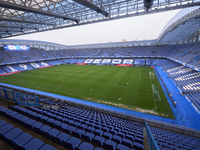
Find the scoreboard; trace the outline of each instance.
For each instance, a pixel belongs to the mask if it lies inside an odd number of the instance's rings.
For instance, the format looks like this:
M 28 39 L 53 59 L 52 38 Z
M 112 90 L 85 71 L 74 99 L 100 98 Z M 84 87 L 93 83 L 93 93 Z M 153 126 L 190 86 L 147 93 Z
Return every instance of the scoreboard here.
M 10 51 L 20 50 L 27 51 L 25 50 L 30 50 L 30 47 L 25 45 L 4 45 L 4 50 L 7 51 L 12 50 Z

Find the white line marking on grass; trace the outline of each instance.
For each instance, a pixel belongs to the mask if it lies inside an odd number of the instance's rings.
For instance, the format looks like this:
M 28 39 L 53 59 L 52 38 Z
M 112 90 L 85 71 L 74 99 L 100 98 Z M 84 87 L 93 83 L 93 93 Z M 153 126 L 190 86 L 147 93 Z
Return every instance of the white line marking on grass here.
M 139 81 L 141 81 L 141 74 L 143 73 L 140 73 Z
M 150 72 L 148 67 L 150 81 L 152 93 L 152 98 L 153 96 L 154 98 L 152 85 L 151 78 Z M 155 101 L 153 97 L 154 107 L 155 111 L 157 107 L 156 105 L 155 107 Z
M 126 70 L 123 74 L 117 81 L 114 85 L 115 87 L 116 85 L 119 81 L 124 75 L 128 70 Z

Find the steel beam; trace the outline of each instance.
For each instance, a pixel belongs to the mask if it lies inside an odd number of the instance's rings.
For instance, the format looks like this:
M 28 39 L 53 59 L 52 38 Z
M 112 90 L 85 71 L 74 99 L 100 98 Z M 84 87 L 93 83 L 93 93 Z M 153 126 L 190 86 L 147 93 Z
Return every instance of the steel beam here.
M 82 5 L 84 5 L 84 6 L 96 11 L 97 12 L 102 14 L 107 17 L 108 17 L 109 13 L 104 10 L 96 5 L 95 5 L 89 1 L 87 0 L 73 0 L 73 1 Z
M 39 14 L 41 15 L 45 15 L 58 18 L 63 18 L 65 20 L 70 20 L 74 21 L 78 23 L 79 21 L 78 19 L 70 17 L 63 15 L 53 13 L 42 10 L 37 9 L 29 7 L 28 7 L 21 5 L 8 2 L 2 1 L 0 1 L 0 7 L 8 8 L 11 9 L 23 11 L 28 12 Z
M 3 33 L 8 32 L 23 32 L 23 30 L 5 30 L 7 29 L 3 30 L 1 28 L 0 32 L 2 33 L 5 32 Z
M 21 26 L 6 26 L 8 25 L 4 26 L 5 25 L 0 25 L 0 28 L 17 28 L 24 29 L 24 28 L 28 29 L 32 29 L 37 30 L 37 28 L 35 27 Z
M 23 20 L 12 19 L 6 18 L 0 18 L 0 21 L 4 21 L 17 22 L 24 23 L 37 24 L 51 25 L 53 26 L 55 24 L 50 23 L 40 22 L 33 21 Z

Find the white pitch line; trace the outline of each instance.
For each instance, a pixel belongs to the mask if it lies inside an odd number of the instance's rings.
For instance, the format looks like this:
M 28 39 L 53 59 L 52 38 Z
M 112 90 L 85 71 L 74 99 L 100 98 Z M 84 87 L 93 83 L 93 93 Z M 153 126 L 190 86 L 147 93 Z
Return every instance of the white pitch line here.
M 119 81 L 124 75 L 127 71 L 127 69 L 123 74 L 117 81 L 114 85 L 115 87 L 116 85 Z
M 150 80 L 150 81 L 152 92 L 153 101 L 154 105 L 154 109 L 158 108 L 157 107 L 156 105 L 155 107 L 155 102 L 153 92 L 152 84 L 151 79 Z M 149 67 L 148 70 L 149 72 Z M 148 77 L 150 78 L 150 76 Z

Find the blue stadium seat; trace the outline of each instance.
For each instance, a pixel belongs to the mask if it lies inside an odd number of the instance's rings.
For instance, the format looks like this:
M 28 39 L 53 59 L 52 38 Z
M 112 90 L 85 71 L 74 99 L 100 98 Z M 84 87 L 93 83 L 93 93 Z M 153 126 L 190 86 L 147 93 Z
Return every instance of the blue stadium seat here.
M 118 132 L 117 135 L 123 138 L 125 138 L 125 134 L 121 132 Z
M 33 126 L 32 126 L 36 121 L 32 119 L 30 119 L 25 122 L 25 126 L 31 130 L 33 130 Z
M 24 116 L 20 118 L 19 119 L 18 121 L 21 125 L 25 126 L 25 123 L 28 119 L 29 121 L 29 118 L 25 116 Z
M 54 122 L 55 129 L 56 128 L 62 130 L 61 126 L 60 126 L 62 122 L 57 120 Z
M 141 132 L 137 132 L 136 136 L 135 137 L 143 139 L 143 133 Z
M 13 121 L 18 122 L 18 118 L 19 119 L 24 116 L 22 114 L 18 114 L 14 116 L 13 117 Z
M 100 136 L 95 136 L 92 140 L 93 145 L 94 144 L 102 147 L 104 142 L 105 142 L 105 138 L 104 138 Z
M 64 132 L 66 132 L 66 129 L 70 126 L 65 123 L 61 123 L 60 127 L 61 127 Z
M 33 126 L 34 132 L 39 133 L 37 134 L 41 134 L 41 130 L 40 130 L 43 125 L 43 124 L 39 122 L 35 122 L 32 126 Z
M 134 141 L 134 136 L 127 134 L 125 137 L 125 138 L 130 140 L 133 141 Z
M 123 129 L 120 131 L 126 135 L 127 133 L 128 135 L 128 131 L 124 129 Z
M 71 125 L 75 124 L 74 123 L 74 120 L 68 120 L 68 124 Z
M 14 139 L 18 136 L 24 132 L 20 129 L 18 128 L 13 128 L 13 129 L 9 131 L 3 135 L 5 139 L 6 142 L 10 145 L 14 147 L 13 143 L 13 139 Z
M 5 122 L 7 121 L 1 120 L 0 120 L 0 127 L 8 123 Z
M 82 134 L 86 133 L 85 132 L 85 131 L 81 129 L 76 129 L 78 130 L 72 131 L 72 135 L 77 137 L 81 138 Z
M 136 133 L 132 131 L 131 131 L 127 134 L 133 136 L 134 138 Z
M 3 113 L 4 116 L 8 117 L 9 114 L 13 112 L 13 110 L 7 109 L 9 110 L 5 110 Z
M 46 117 L 47 116 L 50 118 L 56 119 L 57 117 L 57 115 L 50 113 L 46 113 Z
M 105 127 L 104 126 L 101 130 L 105 132 L 109 132 L 109 128 Z
M 15 111 L 15 108 L 13 106 L 9 105 L 8 104 L 8 108 Z
M 44 125 L 40 128 L 41 132 L 41 133 L 44 137 L 49 138 L 49 134 L 48 133 L 51 129 L 52 128 L 46 125 Z
M 41 114 L 36 114 L 35 117 L 38 121 L 42 121 L 42 119 L 43 115 Z
M 83 133 L 81 137 L 83 137 L 81 138 L 87 141 L 90 141 L 91 142 L 95 135 L 93 133 L 87 132 L 84 134 Z
M 107 139 L 103 144 L 103 147 L 109 150 L 115 150 L 117 143 L 111 140 Z
M 81 150 L 94 150 L 94 146 L 88 143 L 84 142 L 80 143 L 82 144 L 76 149 Z
M 135 142 L 133 144 L 133 148 L 137 150 L 143 150 L 144 148 L 143 144 Z
M 42 116 L 41 120 L 42 120 L 43 123 L 47 123 L 47 120 L 50 118 L 46 116 Z
M 67 118 L 63 118 L 62 121 L 63 123 L 67 123 L 68 125 L 68 119 Z
M 102 136 L 103 132 L 102 130 L 98 129 L 96 129 L 96 130 L 92 132 L 96 135 Z
M 135 138 L 135 142 L 143 144 L 143 139 L 136 137 Z
M 28 116 L 30 116 L 30 114 L 34 113 L 30 110 L 26 110 L 28 111 L 25 111 L 25 115 Z
M 67 126 L 69 127 L 65 130 L 63 130 L 67 132 L 65 133 L 71 134 L 73 133 L 71 132 L 76 130 L 76 127 L 72 126 Z
M 122 139 L 121 137 L 117 135 L 113 135 L 112 140 L 116 142 L 117 143 L 121 143 Z
M 56 120 L 63 122 L 62 121 L 63 117 L 59 116 L 57 116 Z
M 32 119 L 33 118 L 36 119 L 36 115 L 39 113 L 33 112 L 29 115 Z M 41 121 L 40 119 L 39 121 Z
M 78 148 L 79 144 L 80 146 L 81 140 L 80 139 L 73 137 L 72 137 L 67 141 L 63 141 L 63 146 L 68 149 L 72 150 L 76 150 L 74 149 Z
M 44 144 L 44 142 L 36 138 L 34 138 L 32 139 L 22 147 L 27 150 L 39 150 L 41 147 L 42 149 L 42 147 Z
M 97 129 L 101 130 L 102 126 L 100 125 L 95 125 L 94 128 Z
M 60 132 L 60 131 L 56 129 L 53 129 L 49 130 L 47 135 L 44 137 L 48 137 L 47 138 L 52 140 L 52 136 L 56 137 Z
M 0 114 L 5 115 L 5 113 L 4 112 L 10 109 L 3 107 L 0 109 Z
M 3 139 L 4 139 L 3 136 L 3 134 L 7 133 L 9 131 L 14 128 L 14 126 L 10 124 L 5 124 L 1 126 L 0 129 L 0 138 Z
M 110 139 L 111 141 L 112 135 L 113 134 L 106 132 L 104 132 L 102 136 L 107 139 Z
M 93 150 L 104 150 L 101 148 L 97 147 Z
M 15 146 L 16 149 L 20 150 L 24 150 L 23 146 L 27 143 L 32 139 L 34 138 L 29 134 L 27 133 L 23 133 L 21 134 L 14 139 L 13 142 Z
M 165 148 L 169 148 L 171 147 L 167 144 L 168 143 L 162 142 L 160 143 L 161 147 Z
M 52 140 L 58 144 L 63 145 L 63 141 L 67 142 L 67 141 L 70 137 L 71 136 L 65 133 L 61 132 L 60 134 L 56 136 L 52 135 Z
M 55 119 L 49 118 L 48 117 L 47 124 L 49 124 L 50 126 L 54 126 Z
M 73 125 L 73 127 L 74 125 L 77 129 L 79 125 L 82 125 L 80 124 L 82 123 L 75 121 Z
M 118 144 L 116 148 L 116 150 L 129 150 L 129 147 L 126 146 L 121 144 Z
M 56 148 L 48 144 L 43 145 L 45 146 L 41 146 L 43 147 L 38 150 L 58 150 Z
M 17 115 L 19 113 L 15 112 L 13 112 L 9 114 L 8 117 L 13 120 L 13 116 Z
M 94 127 L 96 125 L 93 123 L 88 123 L 87 125 L 90 127 Z
M 124 140 L 123 138 L 121 144 L 125 145 L 129 147 L 132 147 L 132 141 L 128 139 L 124 138 Z
M 85 131 L 88 132 L 93 133 L 94 130 L 95 132 L 95 128 L 90 126 L 91 127 L 86 128 Z
M 115 129 L 113 128 L 115 127 L 111 124 L 108 126 L 106 127 L 110 129 L 109 130 Z
M 113 134 L 111 135 L 116 135 L 117 133 L 118 132 L 112 129 L 108 131 L 110 132 L 109 133 Z
M 121 130 L 121 129 L 117 127 L 113 128 L 118 132 L 122 131 Z
M 84 130 L 89 127 L 85 124 L 82 124 L 77 127 Z

